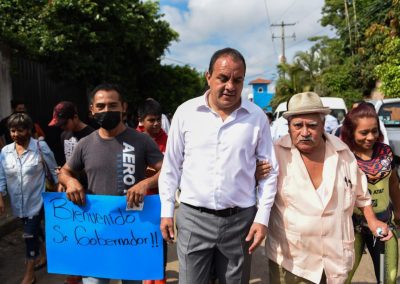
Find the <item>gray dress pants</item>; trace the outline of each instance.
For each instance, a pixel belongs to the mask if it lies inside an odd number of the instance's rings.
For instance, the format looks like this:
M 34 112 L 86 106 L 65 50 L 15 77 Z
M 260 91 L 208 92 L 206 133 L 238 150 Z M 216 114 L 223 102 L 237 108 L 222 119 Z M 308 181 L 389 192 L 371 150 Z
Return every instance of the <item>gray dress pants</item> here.
M 253 222 L 256 212 L 256 206 L 249 207 L 238 213 L 228 217 L 221 217 L 208 213 L 199 211 L 181 203 L 176 216 L 176 220 L 178 239 L 177 247 L 179 262 L 179 283 L 186 284 L 209 284 L 210 274 L 213 269 L 220 284 L 249 284 L 251 265 L 251 255 L 248 254 L 249 243 L 245 242 L 246 237 Z

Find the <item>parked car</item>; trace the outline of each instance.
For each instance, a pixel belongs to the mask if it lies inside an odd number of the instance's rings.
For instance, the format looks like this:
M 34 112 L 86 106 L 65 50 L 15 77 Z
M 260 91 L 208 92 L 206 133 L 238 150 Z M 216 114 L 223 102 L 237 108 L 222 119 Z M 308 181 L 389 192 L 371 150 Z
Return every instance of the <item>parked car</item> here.
M 396 164 L 400 164 L 400 98 L 392 98 L 394 99 L 372 100 L 367 101 L 374 104 L 377 114 L 384 124 L 386 129 L 390 145 L 395 155 L 395 160 Z
M 325 107 L 328 107 L 332 110 L 331 115 L 335 116 L 340 122 L 343 118 L 344 118 L 347 113 L 347 108 L 345 103 L 343 99 L 342 98 L 332 97 L 321 97 L 322 102 Z M 277 120 L 287 109 L 287 102 L 281 102 L 275 110 L 274 115 L 274 120 Z

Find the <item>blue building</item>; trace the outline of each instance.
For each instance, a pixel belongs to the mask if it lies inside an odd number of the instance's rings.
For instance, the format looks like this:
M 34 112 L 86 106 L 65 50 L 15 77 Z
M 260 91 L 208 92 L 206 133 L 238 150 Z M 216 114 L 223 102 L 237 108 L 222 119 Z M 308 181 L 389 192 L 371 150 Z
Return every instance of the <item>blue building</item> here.
M 269 80 L 264 79 L 258 78 L 248 83 L 253 86 L 253 102 L 259 106 L 261 108 L 267 111 L 272 111 L 272 107 L 270 106 L 270 102 L 274 94 L 268 92 L 268 85 L 272 82 Z

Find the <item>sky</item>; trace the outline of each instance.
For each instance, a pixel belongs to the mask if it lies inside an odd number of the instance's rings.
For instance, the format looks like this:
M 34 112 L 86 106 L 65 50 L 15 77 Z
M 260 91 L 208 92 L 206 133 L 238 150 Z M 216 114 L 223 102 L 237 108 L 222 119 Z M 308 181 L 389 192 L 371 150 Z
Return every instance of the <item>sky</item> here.
M 281 26 L 271 28 L 271 24 L 279 24 L 283 22 L 296 25 L 285 27 L 285 35 L 290 38 L 294 33 L 297 39 L 289 38 L 285 39 L 287 61 L 291 62 L 296 52 L 301 51 L 306 51 L 314 44 L 308 41 L 308 37 L 325 35 L 334 36 L 334 31 L 327 27 L 322 27 L 319 22 L 324 0 L 189 0 L 160 0 L 161 13 L 164 14 L 164 19 L 170 23 L 171 28 L 179 33 L 179 40 L 171 44 L 162 61 L 163 64 L 189 65 L 201 72 L 206 72 L 211 55 L 217 50 L 226 47 L 236 48 L 244 55 L 247 67 L 245 85 L 243 92 L 244 96 L 252 92 L 248 82 L 257 78 L 262 78 L 272 80 L 270 91 L 273 91 L 274 81 L 278 78 L 276 66 L 279 62 L 279 57 L 282 53 L 281 38 L 272 39 L 273 36 L 281 37 Z

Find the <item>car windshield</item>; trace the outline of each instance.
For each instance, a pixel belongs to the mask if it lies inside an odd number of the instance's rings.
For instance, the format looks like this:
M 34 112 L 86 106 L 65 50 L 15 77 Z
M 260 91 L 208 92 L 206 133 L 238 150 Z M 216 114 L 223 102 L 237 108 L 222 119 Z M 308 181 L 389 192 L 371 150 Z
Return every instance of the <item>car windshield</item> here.
M 385 125 L 385 126 L 396 127 L 400 127 L 400 102 L 394 102 L 390 103 L 384 103 L 380 109 L 379 110 L 378 115 Z

